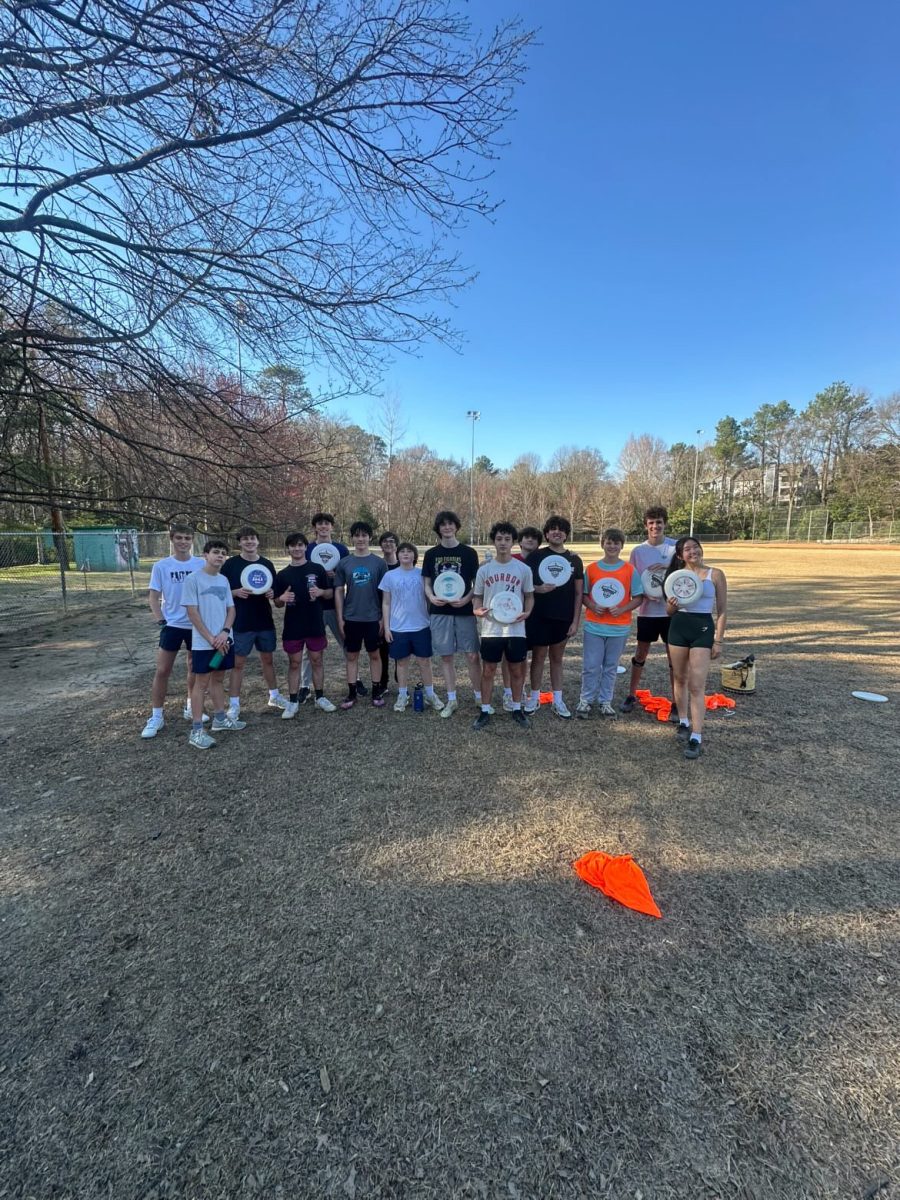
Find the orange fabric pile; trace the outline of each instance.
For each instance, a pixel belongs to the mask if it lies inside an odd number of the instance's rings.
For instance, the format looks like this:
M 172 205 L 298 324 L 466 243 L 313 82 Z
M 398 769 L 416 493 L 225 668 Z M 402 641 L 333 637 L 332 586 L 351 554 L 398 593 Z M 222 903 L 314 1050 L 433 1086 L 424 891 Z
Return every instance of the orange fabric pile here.
M 601 851 L 589 851 L 572 864 L 575 871 L 586 883 L 600 890 L 606 895 L 627 907 L 645 914 L 660 918 L 662 915 L 653 898 L 643 872 L 629 854 L 613 856 Z
M 635 692 L 636 698 L 644 710 L 651 714 L 655 713 L 658 721 L 668 722 L 672 709 L 672 701 L 665 697 L 653 696 L 649 690 L 640 689 Z M 735 708 L 735 701 L 724 694 L 716 693 L 705 698 L 705 705 L 707 710 L 714 710 L 718 708 Z

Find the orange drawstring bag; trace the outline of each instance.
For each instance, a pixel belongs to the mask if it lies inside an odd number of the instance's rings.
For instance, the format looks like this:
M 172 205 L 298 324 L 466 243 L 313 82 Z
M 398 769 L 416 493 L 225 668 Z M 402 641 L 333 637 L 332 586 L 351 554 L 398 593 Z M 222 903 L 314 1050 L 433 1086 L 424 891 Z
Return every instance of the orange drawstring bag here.
M 629 854 L 613 856 L 601 851 L 589 851 L 572 864 L 575 871 L 586 883 L 601 890 L 607 896 L 632 909 L 658 918 L 662 915 L 653 898 L 643 872 Z

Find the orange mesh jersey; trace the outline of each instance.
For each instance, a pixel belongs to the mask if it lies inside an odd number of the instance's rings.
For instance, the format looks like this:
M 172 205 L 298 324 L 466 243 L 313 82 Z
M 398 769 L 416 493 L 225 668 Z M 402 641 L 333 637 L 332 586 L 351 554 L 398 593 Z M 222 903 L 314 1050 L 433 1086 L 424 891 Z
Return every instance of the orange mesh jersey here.
M 662 915 L 653 898 L 643 872 L 630 855 L 613 856 L 601 851 L 589 851 L 573 863 L 573 868 L 584 881 L 625 906 L 648 915 L 660 918 Z

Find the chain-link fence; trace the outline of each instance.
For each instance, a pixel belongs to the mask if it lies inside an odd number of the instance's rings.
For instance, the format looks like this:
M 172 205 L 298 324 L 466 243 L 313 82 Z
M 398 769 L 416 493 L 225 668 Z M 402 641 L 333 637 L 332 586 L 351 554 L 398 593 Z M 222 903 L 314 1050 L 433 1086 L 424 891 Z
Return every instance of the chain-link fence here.
M 819 506 L 804 508 L 798 506 L 789 511 L 786 505 L 759 510 L 744 535 L 751 540 L 816 542 L 849 541 L 891 542 L 900 540 L 900 518 L 882 518 L 843 520 L 835 520 L 826 506 Z

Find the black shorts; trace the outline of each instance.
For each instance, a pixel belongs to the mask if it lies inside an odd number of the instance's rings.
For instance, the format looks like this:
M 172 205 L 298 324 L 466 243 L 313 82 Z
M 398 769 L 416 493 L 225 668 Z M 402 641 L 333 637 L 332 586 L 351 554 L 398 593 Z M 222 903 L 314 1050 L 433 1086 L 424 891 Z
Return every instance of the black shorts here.
M 637 617 L 636 638 L 638 642 L 652 644 L 658 639 L 667 644 L 671 617 L 666 616 L 662 617 L 642 617 Z
M 571 623 L 572 621 L 532 616 L 526 623 L 526 633 L 528 646 L 548 647 L 566 641 Z
M 524 662 L 527 657 L 528 649 L 526 637 L 482 637 L 480 643 L 480 655 L 484 662 L 496 664 L 505 658 L 508 663 L 515 664 Z
M 670 646 L 684 648 L 705 648 L 712 649 L 714 642 L 715 625 L 712 614 L 676 612 L 671 621 L 668 642 Z
M 160 628 L 159 639 L 159 648 L 165 651 L 176 653 L 184 646 L 189 652 L 191 648 L 192 628 L 183 628 L 167 625 Z
M 364 643 L 367 651 L 371 653 L 378 650 L 382 639 L 380 634 L 378 621 L 362 622 L 347 620 L 344 624 L 344 649 L 349 653 L 359 653 Z

